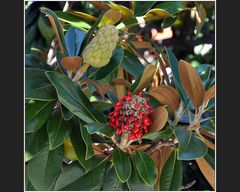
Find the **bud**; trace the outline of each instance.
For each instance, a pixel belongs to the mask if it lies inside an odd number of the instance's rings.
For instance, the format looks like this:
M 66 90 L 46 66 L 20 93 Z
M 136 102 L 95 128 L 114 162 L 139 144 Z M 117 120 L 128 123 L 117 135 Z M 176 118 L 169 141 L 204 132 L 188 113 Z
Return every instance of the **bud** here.
M 105 24 L 100 28 L 96 34 L 96 35 L 85 48 L 83 51 L 82 56 L 83 60 L 90 65 L 94 67 L 102 67 L 108 64 L 112 55 L 113 52 L 117 44 L 119 38 L 117 29 L 113 25 Z
M 141 139 L 143 134 L 148 132 L 149 128 L 152 124 L 152 122 L 150 118 L 152 114 L 152 107 L 147 104 L 147 98 L 143 98 L 142 96 L 142 92 L 140 92 L 139 95 L 133 95 L 129 92 L 128 95 L 123 97 L 119 99 L 114 108 L 114 111 L 110 113 L 110 117 L 109 124 L 112 128 L 117 129 L 116 134 L 128 133 L 128 139 L 131 140 Z

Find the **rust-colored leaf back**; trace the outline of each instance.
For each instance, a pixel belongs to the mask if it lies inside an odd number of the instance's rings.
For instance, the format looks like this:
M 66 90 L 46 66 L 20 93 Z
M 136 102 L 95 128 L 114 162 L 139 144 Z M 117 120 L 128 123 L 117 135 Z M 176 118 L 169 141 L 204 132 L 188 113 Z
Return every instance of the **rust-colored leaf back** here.
M 61 61 L 62 66 L 67 70 L 69 71 L 73 71 L 79 68 L 81 63 L 82 63 L 82 58 L 78 56 L 74 57 L 63 57 L 63 59 Z
M 177 91 L 172 87 L 167 85 L 161 85 L 151 90 L 149 94 L 158 99 L 161 104 L 163 104 L 167 105 L 174 111 L 175 111 L 179 108 L 180 102 L 180 98 Z
M 206 91 L 204 98 L 204 102 L 206 102 L 214 97 L 215 97 L 215 83 L 211 88 Z
M 179 74 L 181 82 L 186 93 L 193 103 L 193 105 L 197 108 L 202 105 L 204 98 L 205 93 L 205 89 L 203 84 L 199 76 L 191 64 L 183 60 L 180 60 L 179 63 Z
M 166 107 L 160 106 L 162 107 L 158 107 L 153 113 L 152 118 L 153 123 L 152 126 L 151 126 L 149 131 L 152 132 L 156 132 L 162 129 L 165 125 L 167 121 L 168 117 L 168 113 L 166 109 L 164 108 Z

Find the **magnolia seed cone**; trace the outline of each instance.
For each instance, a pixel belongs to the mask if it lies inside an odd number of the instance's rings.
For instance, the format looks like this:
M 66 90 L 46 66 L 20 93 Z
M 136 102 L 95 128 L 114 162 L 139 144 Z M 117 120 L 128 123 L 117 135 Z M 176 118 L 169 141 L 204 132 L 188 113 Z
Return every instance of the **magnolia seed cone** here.
M 99 68 L 104 66 L 108 64 L 112 55 L 113 52 L 117 44 L 119 38 L 117 29 L 112 25 L 106 24 L 101 27 L 96 34 L 96 35 L 85 48 L 83 51 L 82 56 L 83 60 L 87 63 L 93 67 Z

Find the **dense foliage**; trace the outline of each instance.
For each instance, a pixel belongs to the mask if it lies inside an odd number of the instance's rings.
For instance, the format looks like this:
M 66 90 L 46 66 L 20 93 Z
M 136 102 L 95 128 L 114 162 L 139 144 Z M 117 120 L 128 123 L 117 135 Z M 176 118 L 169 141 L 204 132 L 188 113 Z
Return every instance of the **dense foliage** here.
M 133 2 L 38 2 L 26 3 L 25 17 L 25 146 L 26 190 L 57 190 L 61 191 L 100 190 L 118 191 L 135 190 L 162 190 L 166 191 L 179 190 L 215 190 L 215 88 L 214 47 L 214 2 L 162 2 L 150 1 L 140 2 Z

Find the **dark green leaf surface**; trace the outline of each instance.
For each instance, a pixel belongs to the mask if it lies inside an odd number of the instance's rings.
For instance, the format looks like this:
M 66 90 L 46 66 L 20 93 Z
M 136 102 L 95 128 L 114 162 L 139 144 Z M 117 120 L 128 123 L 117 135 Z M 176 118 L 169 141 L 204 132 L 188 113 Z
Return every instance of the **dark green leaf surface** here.
M 107 125 L 106 124 L 96 123 L 88 123 L 86 127 L 87 127 L 87 131 L 91 134 L 96 133 L 104 136 L 111 137 L 113 133 L 113 129 Z
M 48 119 L 53 109 L 53 107 L 55 103 L 54 101 L 47 101 L 49 102 L 43 101 L 32 101 L 27 104 L 25 111 L 25 132 L 27 133 L 34 132 L 41 128 L 45 123 Z
M 182 184 L 183 173 L 182 170 L 182 162 L 178 160 L 177 159 L 177 152 L 174 150 L 171 155 L 170 157 L 165 164 L 162 170 L 160 180 L 160 190 L 163 191 L 179 191 Z
M 122 64 L 123 68 L 129 73 L 131 74 L 136 78 L 137 78 L 143 73 L 144 69 L 144 67 L 137 57 L 132 53 L 128 52 L 130 51 L 124 50 L 124 56 Z
M 29 161 L 30 160 L 41 151 L 44 147 L 48 145 L 48 141 L 47 128 L 48 127 L 44 126 L 43 127 L 35 132 L 31 133 L 26 133 L 25 136 L 25 161 Z
M 55 23 L 58 33 L 61 43 L 64 49 L 64 53 L 67 57 L 68 56 L 67 51 L 66 45 L 64 37 L 64 34 L 62 29 L 61 24 L 58 19 L 55 13 L 51 10 L 47 8 L 43 7 L 42 9 L 41 7 L 41 12 L 45 13 L 48 16 L 52 17 Z
M 103 191 L 124 191 L 124 187 L 123 185 L 125 184 L 121 183 L 121 182 L 118 178 L 114 169 L 114 167 L 111 167 L 108 171 L 104 177 Z
M 49 44 L 50 44 L 54 36 L 54 32 L 48 19 L 49 18 L 44 17 L 46 16 L 41 15 L 38 17 L 38 21 L 37 22 L 39 30 L 44 38 L 47 42 Z
M 154 7 L 155 8 L 159 8 L 164 10 L 168 12 L 173 15 L 178 13 L 184 10 L 185 10 L 189 9 L 187 8 L 180 2 L 165 2 L 161 3 Z
M 25 66 L 26 68 L 30 68 L 41 69 L 47 71 L 52 71 L 54 70 L 51 66 L 44 62 L 40 60 L 41 59 L 36 56 L 37 55 L 30 54 L 25 54 Z
M 149 186 L 139 177 L 135 167 L 132 166 L 132 171 L 131 176 L 127 182 L 128 187 L 130 191 L 152 191 L 154 190 L 153 186 Z
M 114 168 L 116 172 L 118 177 L 122 183 L 127 181 L 131 175 L 131 163 L 129 158 L 123 151 L 118 148 L 116 148 L 112 155 L 113 160 Z
M 74 116 L 73 113 L 72 113 L 65 107 L 63 106 L 65 105 L 61 105 L 60 107 L 63 118 L 67 121 L 69 120 Z
M 49 146 L 50 150 L 57 148 L 59 146 L 64 143 L 65 139 L 67 139 L 68 138 L 70 134 L 72 129 L 72 125 L 70 121 L 65 121 L 62 116 L 60 111 L 55 111 L 50 117 L 47 124 L 47 129 L 49 140 Z
M 134 14 L 135 18 L 137 16 L 141 16 L 145 15 L 146 12 L 150 10 L 152 6 L 157 2 L 155 1 L 133 1 L 134 10 Z
M 86 33 L 79 29 L 75 27 L 71 27 L 67 32 L 65 35 L 65 38 L 67 50 L 70 57 L 78 56 L 81 48 L 82 43 L 86 35 Z
M 51 83 L 44 74 L 45 70 L 34 68 L 26 68 L 25 71 L 25 98 L 30 99 L 39 100 L 48 101 L 56 99 L 56 92 L 52 84 Z
M 106 66 L 99 68 L 95 74 L 94 77 L 95 80 L 99 80 L 104 78 L 108 76 L 115 71 L 122 62 L 123 60 L 124 53 L 123 49 L 119 46 L 117 46 L 113 53 L 113 54 L 109 62 Z
M 178 61 L 176 57 L 172 51 L 168 48 L 166 48 L 166 50 L 169 60 L 170 65 L 172 70 L 174 81 L 174 83 L 179 93 L 182 100 L 187 107 L 188 100 L 187 97 L 180 80 L 179 73 Z
M 209 148 L 208 151 L 204 157 L 205 159 L 211 167 L 215 170 L 215 151 Z
M 176 127 L 175 130 L 176 136 L 179 142 L 178 159 L 183 160 L 190 160 L 198 158 L 203 156 L 207 153 L 208 149 L 206 145 L 196 134 L 191 131 L 187 130 L 188 129 Z
M 154 185 L 157 179 L 157 169 L 154 163 L 154 162 L 151 157 L 147 153 L 139 151 L 136 151 L 135 159 L 135 163 L 136 167 L 138 173 L 141 178 L 147 185 L 152 186 Z
M 56 72 L 46 72 L 46 74 L 49 79 L 57 90 L 57 94 L 60 101 L 64 106 L 74 114 L 84 121 L 88 123 L 91 122 L 105 122 L 106 119 L 103 113 L 95 109 L 89 100 L 86 96 L 81 90 L 79 86 L 77 86 L 66 76 L 64 76 Z
M 85 159 L 86 153 L 86 146 L 82 137 L 80 129 L 80 126 L 77 122 L 76 125 L 73 127 L 72 132 L 70 136 L 71 142 L 73 146 L 75 152 L 78 160 L 80 164 L 84 167 L 86 171 L 89 171 L 94 165 L 94 157 L 91 158 L 87 160 Z
M 58 191 L 68 187 L 71 187 L 71 184 L 80 179 L 85 173 L 85 169 L 80 165 L 78 161 L 75 161 L 65 167 L 61 173 L 58 178 L 54 189 Z
M 61 180 L 57 182 L 57 184 L 55 190 L 66 191 L 94 191 L 94 190 L 98 191 L 102 187 L 104 174 L 106 165 L 106 161 L 103 160 L 92 169 L 92 170 L 85 174 L 81 176 L 83 172 L 79 165 L 75 164 L 66 171 L 65 171 L 64 175 L 61 176 Z M 66 179 L 64 183 L 63 184 L 65 185 L 60 184 L 60 181 L 64 179 L 65 177 Z M 70 172 L 74 171 L 73 172 L 73 173 Z
M 51 151 L 46 147 L 37 155 L 31 160 L 29 161 L 28 166 L 28 175 L 31 182 L 34 187 L 35 188 L 40 191 L 46 191 L 50 189 L 59 173 L 60 169 L 60 167 L 63 157 L 63 145 L 56 149 Z
M 87 130 L 87 128 L 83 126 L 83 122 L 79 120 L 80 129 L 83 141 L 84 141 L 86 148 L 86 153 L 85 158 L 86 160 L 91 158 L 94 154 L 93 148 L 92 145 L 91 137 Z

